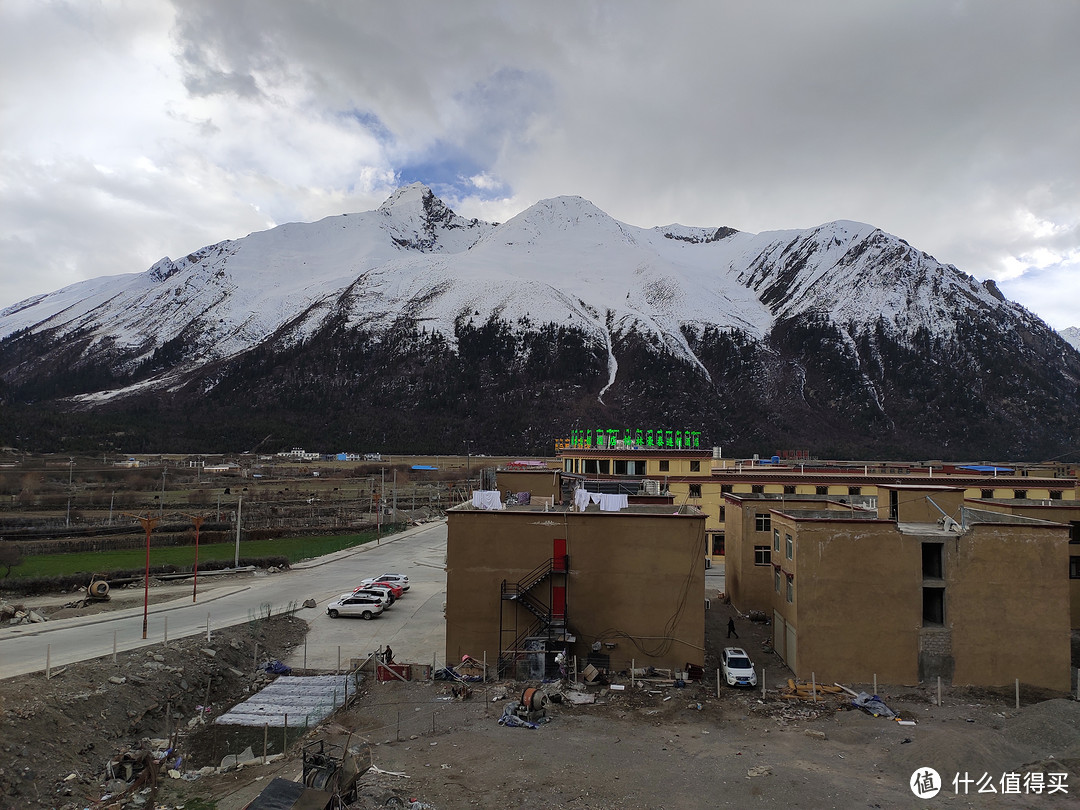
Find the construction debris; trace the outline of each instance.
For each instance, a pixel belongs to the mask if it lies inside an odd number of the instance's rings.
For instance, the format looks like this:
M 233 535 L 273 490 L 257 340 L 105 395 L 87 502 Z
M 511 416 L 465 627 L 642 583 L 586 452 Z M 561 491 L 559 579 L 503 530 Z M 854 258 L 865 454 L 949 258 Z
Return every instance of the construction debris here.
M 807 700 L 815 702 L 823 702 L 829 697 L 843 694 L 846 690 L 838 685 L 815 684 L 803 682 L 797 682 L 793 679 L 787 679 L 787 688 L 781 691 L 779 696 L 784 699 L 801 700 Z

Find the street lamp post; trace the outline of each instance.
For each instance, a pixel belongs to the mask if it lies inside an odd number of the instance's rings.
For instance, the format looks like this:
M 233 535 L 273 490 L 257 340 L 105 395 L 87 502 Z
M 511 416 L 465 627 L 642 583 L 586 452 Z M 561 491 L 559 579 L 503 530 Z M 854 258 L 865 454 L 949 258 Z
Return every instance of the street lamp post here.
M 144 615 L 142 633 L 142 638 L 147 639 L 148 617 L 148 598 L 149 576 L 150 544 L 151 533 L 158 523 L 161 517 L 151 517 L 148 515 L 144 517 L 136 515 L 127 515 L 138 520 L 142 525 L 146 533 L 146 556 L 144 580 Z

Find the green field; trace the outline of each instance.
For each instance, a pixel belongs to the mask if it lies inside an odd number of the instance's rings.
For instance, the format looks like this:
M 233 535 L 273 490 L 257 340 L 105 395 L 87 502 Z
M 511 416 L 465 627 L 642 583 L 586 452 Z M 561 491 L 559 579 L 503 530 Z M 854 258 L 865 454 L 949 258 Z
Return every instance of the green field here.
M 140 570 L 146 565 L 145 547 L 140 549 L 53 554 L 25 557 L 20 565 L 12 569 L 11 577 L 48 577 L 79 573 L 104 573 L 113 571 Z M 374 531 L 360 534 L 272 539 L 241 542 L 240 558 L 260 558 L 284 555 L 291 563 L 362 545 L 377 539 Z M 195 546 L 188 546 L 155 548 L 151 539 L 150 568 L 167 565 L 190 569 L 195 560 Z M 235 542 L 199 544 L 199 566 L 209 561 L 233 561 L 236 553 Z

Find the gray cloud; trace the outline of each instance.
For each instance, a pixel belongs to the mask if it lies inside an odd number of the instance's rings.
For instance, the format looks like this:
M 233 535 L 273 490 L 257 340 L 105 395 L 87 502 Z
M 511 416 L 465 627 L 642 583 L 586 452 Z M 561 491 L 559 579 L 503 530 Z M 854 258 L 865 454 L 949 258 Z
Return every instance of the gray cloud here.
M 426 179 L 465 215 L 502 220 L 542 197 L 579 193 L 618 218 L 637 224 L 727 225 L 749 230 L 811 226 L 838 217 L 870 222 L 981 278 L 999 278 L 1003 289 L 1060 328 L 1075 322 L 1080 290 L 1080 117 L 1072 100 L 1080 80 L 1080 5 L 1046 0 L 1029 2 L 912 0 L 875 3 L 598 2 L 537 4 L 267 0 L 162 0 L 127 6 L 13 4 L 0 7 L 0 69 L 6 78 L 0 115 L 2 165 L 23 167 L 0 186 L 1 233 L 0 260 L 33 268 L 34 273 L 0 279 L 0 305 L 86 276 L 143 269 L 163 253 L 178 254 L 271 223 L 374 207 L 402 180 Z

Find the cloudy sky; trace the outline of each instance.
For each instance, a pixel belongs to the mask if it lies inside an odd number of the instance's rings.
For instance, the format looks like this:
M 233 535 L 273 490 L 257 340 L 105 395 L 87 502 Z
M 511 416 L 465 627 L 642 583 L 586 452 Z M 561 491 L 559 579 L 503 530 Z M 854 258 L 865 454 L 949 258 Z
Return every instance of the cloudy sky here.
M 996 278 L 1004 292 L 1059 328 L 1080 324 L 1080 5 L 1070 0 L 789 0 L 469 2 L 414 0 L 3 0 L 0 4 L 0 307 L 90 277 L 143 271 L 158 259 L 285 222 L 375 208 L 400 184 L 422 180 L 462 215 L 502 221 L 542 198 L 582 195 L 618 219 L 636 225 L 724 225 L 750 231 L 810 227 L 836 218 L 869 222 L 979 278 Z

